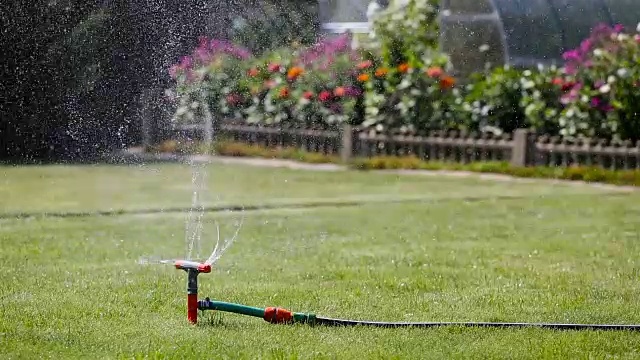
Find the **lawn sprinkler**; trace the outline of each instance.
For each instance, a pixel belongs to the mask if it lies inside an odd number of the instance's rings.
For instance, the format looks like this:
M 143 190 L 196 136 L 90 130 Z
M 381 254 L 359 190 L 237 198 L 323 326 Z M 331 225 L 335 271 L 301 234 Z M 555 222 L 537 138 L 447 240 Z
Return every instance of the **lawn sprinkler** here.
M 211 273 L 212 267 L 235 240 L 243 222 L 243 216 L 232 238 L 225 238 L 221 244 L 220 229 L 216 222 L 217 232 L 217 241 L 212 254 L 203 262 L 191 260 L 162 260 L 157 263 L 174 265 L 176 269 L 182 270 L 187 273 L 187 318 L 190 323 L 195 325 L 198 321 L 198 312 L 210 310 L 226 312 L 261 318 L 272 324 L 291 324 L 302 323 L 312 325 L 341 326 L 367 326 L 393 328 L 402 327 L 417 327 L 424 328 L 448 326 L 506 328 L 515 327 L 527 327 L 566 330 L 640 330 L 640 325 L 571 324 L 537 323 L 462 322 L 383 322 L 350 320 L 326 318 L 310 313 L 293 312 L 286 309 L 275 307 L 259 308 L 233 303 L 212 300 L 207 297 L 203 300 L 198 299 L 198 278 L 201 273 Z M 194 191 L 192 207 L 187 220 L 187 254 L 186 259 L 191 259 L 191 254 L 194 248 L 199 252 L 204 208 L 201 202 L 200 193 L 204 187 L 205 169 L 197 167 L 192 163 Z M 195 258 L 200 258 L 199 253 Z
M 512 323 L 490 322 L 382 322 L 336 319 L 321 317 L 311 313 L 300 313 L 277 307 L 258 308 L 239 304 L 212 300 L 207 297 L 203 300 L 198 300 L 198 275 L 202 273 L 211 273 L 211 264 L 183 260 L 179 260 L 174 263 L 176 269 L 183 270 L 187 273 L 187 319 L 192 324 L 197 324 L 198 311 L 214 310 L 261 318 L 272 324 L 291 324 L 302 323 L 312 325 L 339 326 L 367 326 L 391 328 L 408 327 L 429 328 L 434 327 L 451 326 L 501 328 L 539 328 L 561 330 L 619 330 L 640 331 L 640 325 L 584 324 L 548 323 Z

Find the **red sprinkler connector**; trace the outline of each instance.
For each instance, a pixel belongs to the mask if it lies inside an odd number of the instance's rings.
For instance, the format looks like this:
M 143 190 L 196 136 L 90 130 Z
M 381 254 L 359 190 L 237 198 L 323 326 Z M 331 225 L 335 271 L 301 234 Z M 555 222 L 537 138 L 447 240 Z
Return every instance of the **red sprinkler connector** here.
M 174 263 L 176 264 L 175 265 L 176 269 L 189 270 L 196 270 L 200 273 L 210 273 L 211 271 L 211 265 L 202 263 L 195 262 L 193 261 L 179 260 Z
M 197 324 L 198 300 L 198 275 L 201 273 L 211 273 L 211 265 L 207 264 L 183 260 L 177 260 L 174 265 L 177 269 L 186 271 L 188 275 L 187 294 L 187 311 L 188 321 L 192 324 Z

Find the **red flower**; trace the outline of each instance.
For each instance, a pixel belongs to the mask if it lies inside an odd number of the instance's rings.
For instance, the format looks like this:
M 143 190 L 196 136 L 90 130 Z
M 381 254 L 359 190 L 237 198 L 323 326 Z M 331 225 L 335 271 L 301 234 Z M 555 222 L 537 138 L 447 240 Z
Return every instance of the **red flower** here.
M 562 84 L 562 88 L 561 86 L 562 91 L 567 91 L 572 89 L 575 85 L 575 83 L 570 81 Z
M 318 97 L 320 101 L 325 102 L 331 99 L 331 93 L 328 91 L 324 90 L 320 92 Z
M 268 66 L 268 71 L 271 72 L 276 72 L 280 71 L 280 65 L 276 63 L 270 63 Z
M 558 86 L 562 86 L 564 83 L 563 79 L 557 77 L 552 80 L 552 84 Z
M 309 91 L 305 91 L 303 94 L 303 98 L 308 99 L 306 100 L 311 100 L 313 97 L 314 96 L 313 92 Z
M 237 94 L 236 94 L 233 93 L 226 96 L 226 101 L 232 106 L 234 106 L 241 102 L 241 97 Z
M 446 76 L 441 79 L 439 84 L 441 89 L 444 89 L 442 90 L 453 88 L 455 84 L 455 80 L 454 78 L 449 76 Z

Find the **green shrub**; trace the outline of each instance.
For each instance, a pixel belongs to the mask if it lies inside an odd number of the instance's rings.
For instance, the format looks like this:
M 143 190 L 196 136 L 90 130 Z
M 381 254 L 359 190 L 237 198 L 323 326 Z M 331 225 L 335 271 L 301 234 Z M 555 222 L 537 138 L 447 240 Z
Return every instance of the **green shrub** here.
M 558 117 L 561 110 L 560 98 L 564 89 L 560 83 L 561 69 L 554 67 L 546 67 L 540 66 L 535 69 L 516 69 L 509 66 L 502 66 L 494 69 L 486 74 L 476 74 L 472 76 L 473 81 L 467 87 L 463 98 L 459 101 L 458 110 L 465 122 L 465 128 L 471 131 L 486 132 L 498 135 L 505 133 L 511 133 L 518 128 L 531 128 L 539 133 L 552 134 L 557 134 L 559 129 L 558 124 Z

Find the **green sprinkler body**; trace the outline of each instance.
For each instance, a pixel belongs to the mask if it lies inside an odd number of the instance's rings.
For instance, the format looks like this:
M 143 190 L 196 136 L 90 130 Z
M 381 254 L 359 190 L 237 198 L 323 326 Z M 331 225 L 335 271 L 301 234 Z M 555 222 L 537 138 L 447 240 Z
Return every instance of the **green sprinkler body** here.
M 187 318 L 190 324 L 197 324 L 198 318 L 198 310 L 214 310 L 233 313 L 261 318 L 270 323 L 290 323 L 294 322 L 305 323 L 313 323 L 315 320 L 315 314 L 295 313 L 285 309 L 273 307 L 263 308 L 258 308 L 237 304 L 218 301 L 211 301 L 208 297 L 201 301 L 198 300 L 198 277 L 200 273 L 211 273 L 211 265 L 192 261 L 179 260 L 174 263 L 176 269 L 183 270 L 187 273 L 188 277 L 187 282 Z

